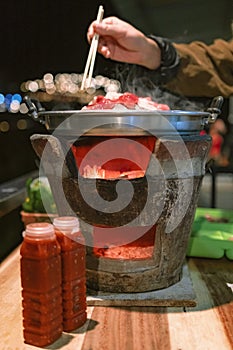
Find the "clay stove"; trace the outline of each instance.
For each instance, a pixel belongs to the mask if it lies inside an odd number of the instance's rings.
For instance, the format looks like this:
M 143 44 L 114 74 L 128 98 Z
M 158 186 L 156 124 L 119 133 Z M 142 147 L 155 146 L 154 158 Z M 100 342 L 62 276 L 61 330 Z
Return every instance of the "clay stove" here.
M 199 113 L 181 112 L 147 113 L 142 115 L 138 112 L 130 113 L 97 113 L 98 127 L 96 123 L 96 112 L 70 112 L 65 115 L 62 110 L 63 122 L 57 124 L 57 128 L 52 135 L 32 135 L 31 140 L 34 149 L 41 158 L 43 169 L 49 179 L 57 206 L 59 214 L 64 215 L 76 214 L 80 220 L 82 229 L 87 243 L 87 281 L 89 289 L 118 293 L 130 293 L 152 291 L 169 287 L 181 280 L 187 247 L 207 158 L 212 139 L 207 135 L 199 135 L 204 125 L 214 117 L 208 112 Z M 118 145 L 119 140 L 127 151 L 127 160 L 123 170 L 118 167 L 123 147 L 118 156 L 110 158 L 117 162 L 105 161 L 111 145 Z M 81 162 L 90 149 L 95 165 L 99 155 L 97 151 L 102 150 L 104 157 L 93 173 L 93 166 Z M 54 124 L 53 112 L 43 112 L 45 122 Z M 133 194 L 131 200 L 127 202 L 129 188 Z M 118 186 L 122 186 L 120 191 L 121 199 L 117 200 Z M 105 176 L 101 170 L 103 163 L 105 167 Z M 108 209 L 114 201 L 114 210 Z M 99 200 L 103 204 L 98 211 Z M 141 150 L 139 159 L 137 147 Z M 214 108 L 215 118 L 218 114 Z M 122 208 L 122 203 L 128 204 Z

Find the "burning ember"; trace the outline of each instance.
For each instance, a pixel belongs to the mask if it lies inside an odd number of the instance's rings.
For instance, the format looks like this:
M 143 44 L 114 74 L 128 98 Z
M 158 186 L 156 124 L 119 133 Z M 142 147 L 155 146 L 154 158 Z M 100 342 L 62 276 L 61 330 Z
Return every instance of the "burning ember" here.
M 149 259 L 153 256 L 156 230 L 156 224 L 152 227 L 145 227 L 145 233 L 140 235 L 142 228 L 140 227 L 115 227 L 113 233 L 111 230 L 111 236 L 109 236 L 109 232 L 106 226 L 104 231 L 99 227 L 94 227 L 93 235 L 94 239 L 94 246 L 93 251 L 96 257 L 102 257 L 114 259 L 129 259 L 133 260 L 142 259 Z M 139 237 L 136 240 L 135 237 Z M 131 243 L 125 243 L 126 241 Z
M 150 159 L 151 153 L 153 152 L 156 138 L 153 136 L 139 136 L 123 138 L 121 137 L 100 137 L 89 137 L 87 144 L 85 139 L 80 139 L 71 146 L 72 152 L 73 152 L 80 175 L 86 178 L 113 179 L 130 179 L 142 177 L 144 176 Z

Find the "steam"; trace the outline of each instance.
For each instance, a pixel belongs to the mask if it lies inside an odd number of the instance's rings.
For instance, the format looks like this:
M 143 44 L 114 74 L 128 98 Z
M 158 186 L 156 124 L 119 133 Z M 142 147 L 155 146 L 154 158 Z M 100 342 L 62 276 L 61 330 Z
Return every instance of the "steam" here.
M 153 72 L 153 81 L 152 78 L 152 73 L 148 71 L 142 70 L 137 66 L 133 65 L 122 64 L 118 64 L 115 68 L 114 74 L 115 78 L 120 82 L 121 86 L 121 92 L 130 92 L 140 97 L 151 97 L 153 101 L 163 104 L 169 105 L 170 109 L 176 110 L 199 111 L 205 109 L 206 102 L 188 99 L 184 96 L 176 95 L 161 87 L 156 81 L 156 74 L 157 73 Z

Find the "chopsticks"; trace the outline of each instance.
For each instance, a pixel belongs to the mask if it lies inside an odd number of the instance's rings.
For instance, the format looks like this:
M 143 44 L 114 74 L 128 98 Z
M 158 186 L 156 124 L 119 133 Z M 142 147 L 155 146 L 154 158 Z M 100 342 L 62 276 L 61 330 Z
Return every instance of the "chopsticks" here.
M 82 81 L 81 86 L 81 91 L 84 90 L 84 86 L 85 88 L 89 88 L 91 84 L 92 77 L 94 66 L 96 55 L 97 50 L 98 46 L 99 36 L 98 34 L 95 34 L 92 40 L 86 64 Z M 97 23 L 100 23 L 101 22 L 103 18 L 104 12 L 103 6 L 101 5 L 98 10 L 97 19 L 96 18 Z M 87 78 L 88 75 L 88 80 Z

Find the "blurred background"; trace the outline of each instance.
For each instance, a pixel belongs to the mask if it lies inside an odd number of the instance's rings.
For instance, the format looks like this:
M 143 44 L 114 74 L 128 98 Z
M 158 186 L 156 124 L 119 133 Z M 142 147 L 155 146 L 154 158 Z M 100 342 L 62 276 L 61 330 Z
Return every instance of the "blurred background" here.
M 193 1 L 185 0 L 107 0 L 99 1 L 91 0 L 87 1 L 83 0 L 58 0 L 54 1 L 50 0 L 13 0 L 9 2 L 1 2 L 1 18 L 0 23 L 1 43 L 0 66 L 0 93 L 7 94 L 19 93 L 22 82 L 32 79 L 41 79 L 45 73 L 81 73 L 84 69 L 89 47 L 86 38 L 86 32 L 89 24 L 96 16 L 100 3 L 104 6 L 105 16 L 116 15 L 132 23 L 147 34 L 153 33 L 170 38 L 177 42 L 188 42 L 194 40 L 202 40 L 209 43 L 218 37 L 228 39 L 232 36 L 231 26 L 233 5 L 232 0 L 197 0 Z M 1 165 L 0 182 L 10 179 L 34 168 L 35 164 L 32 150 L 27 136 L 36 131 L 43 131 L 43 127 L 26 117 L 26 124 L 18 119 L 23 117 L 17 114 L 0 113 L 0 153 Z M 94 74 L 100 73 L 107 77 L 111 70 L 113 63 L 97 55 Z
M 166 36 L 177 42 L 188 42 L 194 40 L 202 40 L 208 43 L 219 37 L 229 39 L 232 35 L 231 27 L 232 15 L 232 0 L 208 0 L 204 1 L 200 0 L 126 0 L 80 1 L 70 0 L 65 1 L 59 0 L 55 1 L 49 0 L 13 0 L 9 2 L 1 2 L 1 16 L 0 27 L 1 31 L 0 84 L 0 89 L 7 91 L 19 89 L 19 83 L 27 79 L 41 76 L 46 72 L 82 72 L 84 68 L 88 47 L 86 39 L 86 31 L 90 22 L 96 18 L 98 7 L 101 3 L 104 7 L 105 16 L 116 15 L 130 22 L 146 33 L 156 33 L 162 36 Z M 107 62 L 98 57 L 96 69 L 101 71 Z
M 0 43 L 1 47 L 0 56 L 0 94 L 21 94 L 21 84 L 29 80 L 40 79 L 47 73 L 83 73 L 89 48 L 86 38 L 87 29 L 91 21 L 96 18 L 99 5 L 103 5 L 105 11 L 104 16 L 116 15 L 130 22 L 148 35 L 152 33 L 169 38 L 177 42 L 189 42 L 193 40 L 200 40 L 210 44 L 215 38 L 231 39 L 232 35 L 233 0 L 126 0 L 105 0 L 101 1 L 87 0 L 12 0 L 10 1 L 1 1 L 0 10 Z M 37 160 L 28 138 L 33 134 L 46 132 L 43 126 L 21 113 L 11 113 L 4 111 L 0 114 L 0 185 L 37 168 Z M 114 64 L 97 55 L 94 74 L 101 74 L 107 77 Z M 6 222 L 12 221 L 12 212 L 10 217 L 0 217 L 0 225 L 6 229 Z M 227 119 L 230 112 L 229 107 L 229 101 L 224 102 L 224 114 Z M 18 220 L 18 211 L 16 211 L 14 220 Z M 205 204 L 209 207 L 209 200 Z M 7 240 L 11 241 L 10 235 Z

